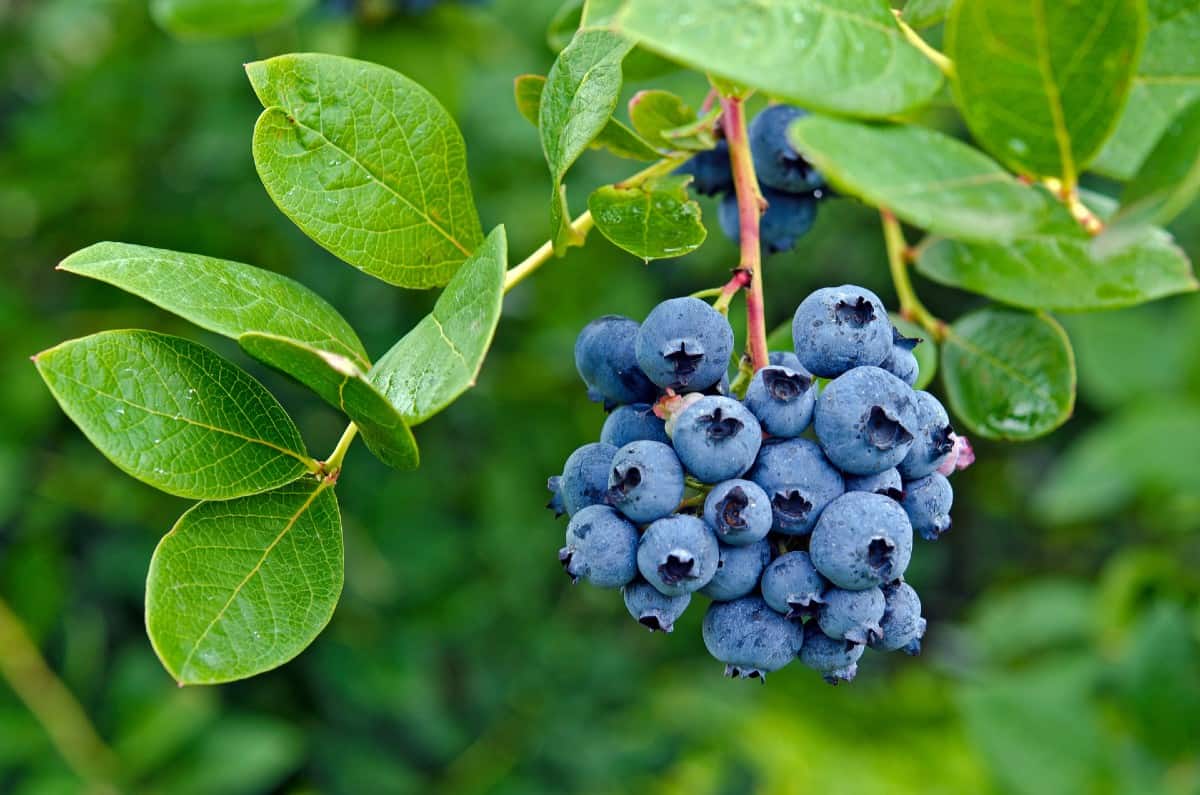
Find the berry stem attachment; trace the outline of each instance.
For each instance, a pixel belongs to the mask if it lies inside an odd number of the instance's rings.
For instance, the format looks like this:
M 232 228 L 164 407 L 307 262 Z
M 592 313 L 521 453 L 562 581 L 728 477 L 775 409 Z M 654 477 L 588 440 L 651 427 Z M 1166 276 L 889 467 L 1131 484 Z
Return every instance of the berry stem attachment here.
M 909 250 L 899 222 L 889 210 L 881 207 L 880 211 L 890 272 L 899 299 L 901 316 L 918 324 L 938 342 L 944 341 L 947 331 L 946 323 L 939 319 L 926 309 L 917 296 L 909 275 L 907 256 Z
M 349 423 L 331 454 L 322 464 L 320 473 L 323 479 L 336 482 L 341 470 L 344 458 L 356 437 L 359 430 L 354 423 Z
M 900 9 L 894 9 L 894 13 L 900 29 L 906 40 L 934 64 L 943 74 L 947 78 L 952 80 L 955 76 L 955 68 L 952 60 L 929 44 L 904 20 Z
M 739 213 L 739 231 L 741 256 L 739 270 L 750 273 L 750 288 L 747 298 L 747 338 L 752 364 L 755 371 L 768 365 L 767 337 L 765 321 L 765 309 L 760 240 L 760 219 L 766 204 L 759 188 L 749 144 L 743 102 L 741 97 L 722 97 L 722 119 L 729 148 Z
M 733 298 L 738 292 L 752 284 L 752 274 L 744 269 L 738 268 L 734 272 L 730 280 L 722 287 L 717 289 L 717 299 L 712 306 L 723 314 L 727 314 L 729 306 Z

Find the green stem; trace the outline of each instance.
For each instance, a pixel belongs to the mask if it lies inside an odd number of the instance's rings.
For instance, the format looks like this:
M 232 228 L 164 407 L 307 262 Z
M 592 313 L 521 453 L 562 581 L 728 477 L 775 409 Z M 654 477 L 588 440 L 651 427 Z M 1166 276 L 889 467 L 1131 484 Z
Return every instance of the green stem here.
M 952 60 L 926 42 L 912 27 L 905 22 L 901 15 L 901 10 L 894 11 L 898 25 L 906 40 L 932 62 L 947 78 L 951 79 L 955 78 L 955 68 Z
M 907 257 L 907 245 L 899 222 L 890 211 L 881 208 L 880 212 L 881 216 L 890 272 L 899 299 L 901 316 L 918 324 L 934 337 L 935 341 L 942 341 L 946 334 L 946 324 L 926 309 L 917 296 L 909 276 Z
M 100 737 L 81 706 L 49 667 L 19 619 L 4 601 L 0 600 L 0 673 L 44 729 L 58 752 L 77 776 L 87 783 L 93 795 L 116 793 L 120 790 L 114 781 L 116 757 Z
M 322 464 L 322 473 L 326 479 L 336 480 L 340 473 L 344 459 L 358 433 L 358 428 L 355 423 L 350 423 L 346 428 L 330 456 Z

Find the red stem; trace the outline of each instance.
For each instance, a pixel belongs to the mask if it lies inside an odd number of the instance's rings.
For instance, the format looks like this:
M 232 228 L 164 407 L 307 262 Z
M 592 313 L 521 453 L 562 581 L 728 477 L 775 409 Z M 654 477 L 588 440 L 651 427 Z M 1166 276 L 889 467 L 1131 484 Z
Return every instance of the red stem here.
M 747 337 L 752 366 L 755 371 L 768 365 L 768 358 L 763 281 L 761 271 L 760 218 L 766 204 L 759 190 L 748 140 L 746 122 L 741 98 L 722 98 L 723 122 L 729 149 L 739 212 L 739 225 L 741 258 L 739 267 L 750 274 L 750 288 L 747 298 Z

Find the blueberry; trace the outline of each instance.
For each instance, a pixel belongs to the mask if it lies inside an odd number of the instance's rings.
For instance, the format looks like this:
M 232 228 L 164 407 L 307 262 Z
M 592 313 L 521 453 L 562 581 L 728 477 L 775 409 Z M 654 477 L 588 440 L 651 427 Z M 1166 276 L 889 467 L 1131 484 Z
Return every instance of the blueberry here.
M 546 507 L 554 512 L 556 518 L 560 517 L 567 512 L 565 504 L 562 497 L 561 488 L 561 476 L 551 476 L 547 482 L 547 487 L 551 494 L 551 498 L 547 504 Z
M 676 514 L 653 522 L 645 531 L 637 550 L 637 568 L 646 580 L 663 595 L 676 596 L 696 591 L 708 584 L 716 572 L 720 554 L 716 536 L 699 518 L 685 514 Z
M 857 671 L 857 662 L 863 654 L 865 646 L 851 641 L 829 638 L 815 623 L 811 622 L 804 628 L 804 640 L 799 652 L 799 659 L 804 665 L 821 673 L 826 682 L 835 685 L 840 681 L 850 681 L 855 678 Z
M 816 399 L 816 391 L 812 376 L 804 370 L 795 370 L 780 366 L 768 366 L 757 371 L 749 384 L 745 397 L 745 405 L 758 419 L 763 430 L 772 436 L 781 437 L 799 436 L 810 423 Z
M 932 394 L 918 390 L 915 394 L 916 422 L 913 445 L 898 466 L 901 475 L 908 480 L 919 478 L 936 471 L 951 454 L 955 445 L 953 433 L 946 410 Z
M 713 149 L 699 152 L 676 170 L 676 174 L 687 174 L 693 176 L 691 187 L 699 194 L 710 196 L 733 191 L 734 187 L 728 144 L 726 140 L 719 140 Z
M 890 351 L 880 366 L 911 386 L 916 383 L 919 373 L 919 365 L 912 349 L 923 340 L 916 338 L 905 337 L 893 326 L 893 343 Z
M 857 367 L 836 378 L 827 385 L 818 398 L 814 414 L 814 430 L 823 450 L 831 462 L 845 472 L 857 475 L 873 474 L 897 466 L 912 448 L 918 426 L 915 395 L 909 386 L 891 374 L 877 367 Z
M 726 676 L 746 678 L 765 678 L 766 674 L 784 667 L 793 660 L 804 642 L 804 635 L 800 626 L 787 620 L 769 607 L 761 597 L 752 596 L 728 602 L 712 602 L 702 621 L 702 637 L 707 650 L 717 660 L 726 664 Z
M 817 199 L 811 196 L 783 192 L 764 187 L 761 192 L 768 205 L 760 220 L 760 240 L 764 253 L 768 255 L 790 251 L 813 226 L 817 212 Z M 731 193 L 723 197 L 718 207 L 718 220 L 723 232 L 735 243 L 740 242 L 740 222 L 736 196 Z
M 647 403 L 618 406 L 605 420 L 600 437 L 601 442 L 613 445 L 619 448 L 633 441 L 647 440 L 669 444 L 670 440 L 666 433 L 664 421 L 655 415 L 652 406 Z
M 951 528 L 950 510 L 953 502 L 953 489 L 946 477 L 936 472 L 927 476 L 906 483 L 902 505 L 914 528 L 924 540 L 933 541 Z
M 795 438 L 778 440 L 770 439 L 763 443 L 756 463 L 746 477 L 758 484 L 770 497 L 774 516 L 773 530 L 790 535 L 804 535 L 811 531 L 821 513 L 830 502 L 843 493 L 844 485 L 841 475 L 828 461 L 818 445 L 807 439 Z
M 735 399 L 719 396 L 705 396 L 689 406 L 674 419 L 671 433 L 676 453 L 690 475 L 705 483 L 714 483 L 743 475 L 753 464 L 762 443 L 762 430 L 758 421 L 748 409 Z
M 898 503 L 888 497 L 864 492 L 848 492 L 831 503 L 821 515 L 812 534 L 809 551 L 813 563 L 817 570 L 838 587 L 850 590 L 861 590 L 881 585 L 901 577 L 908 565 L 912 553 L 913 530 L 907 515 Z
M 731 479 L 718 484 L 710 491 L 704 502 L 703 515 L 706 522 L 715 532 L 721 542 L 731 545 L 749 545 L 767 536 L 773 523 L 773 517 L 770 499 L 759 485 L 749 480 Z
M 768 107 L 758 114 L 749 125 L 748 135 L 756 173 L 761 185 L 792 193 L 808 193 L 823 187 L 825 182 L 820 173 L 800 155 L 790 142 L 787 135 L 787 127 L 807 113 L 798 107 L 780 104 Z
M 685 479 L 683 468 L 671 447 L 660 442 L 648 441 L 634 441 L 620 448 L 613 456 L 608 477 L 607 502 L 631 520 L 643 524 L 671 514 L 678 506 L 684 495 Z
M 617 448 L 609 444 L 591 443 L 580 447 L 569 456 L 564 466 L 564 470 L 558 484 L 561 501 L 567 513 L 573 515 L 586 506 L 606 503 L 609 472 Z
M 873 292 L 854 285 L 845 285 L 838 287 L 822 288 L 812 293 L 801 302 L 793 318 L 793 339 L 797 356 L 808 371 L 820 377 L 834 378 L 855 367 L 880 365 L 887 357 L 892 348 L 892 327 L 882 303 Z
M 813 565 L 808 553 L 801 551 L 792 551 L 778 557 L 767 566 L 761 579 L 762 594 L 770 607 L 790 619 L 811 617 L 825 600 L 824 595 L 828 584 Z
M 818 614 L 818 624 L 823 632 L 831 638 L 862 644 L 878 640 L 882 635 L 880 623 L 885 611 L 885 601 L 883 591 L 877 587 L 864 590 L 853 591 L 836 588 L 825 591 L 825 602 Z
M 601 588 L 616 588 L 631 582 L 637 573 L 637 554 L 639 543 L 637 528 L 608 506 L 592 505 L 581 510 L 571 519 L 566 532 L 566 544 L 559 552 L 559 560 L 574 582 L 582 579 Z
M 602 400 L 609 404 L 652 403 L 657 399 L 657 391 L 639 368 L 635 352 L 635 343 L 639 329 L 637 321 L 617 315 L 605 315 L 589 323 L 580 333 L 576 340 L 574 355 L 577 370 L 588 388 L 590 397 L 598 402 Z
M 791 351 L 770 351 L 768 357 L 769 365 L 785 367 L 794 371 L 801 372 L 807 372 L 803 367 L 795 353 Z
M 628 611 L 637 621 L 652 631 L 672 632 L 675 622 L 688 606 L 691 599 L 690 593 L 674 596 L 665 596 L 647 582 L 639 580 L 623 586 L 623 598 Z
M 904 492 L 902 479 L 897 469 L 891 468 L 878 473 L 867 475 L 845 477 L 846 492 L 855 491 L 869 492 L 886 496 L 897 501 L 902 500 Z
M 725 316 L 700 299 L 689 297 L 680 297 L 662 302 L 651 311 L 637 333 L 636 344 L 637 362 L 649 378 L 659 386 L 680 392 L 699 391 L 717 384 L 727 372 L 734 342 L 733 332 Z
M 753 544 L 745 546 L 732 546 L 721 544 L 719 548 L 719 559 L 717 569 L 709 583 L 701 590 L 703 594 L 716 601 L 730 601 L 747 595 L 756 589 L 764 569 L 771 559 L 771 546 L 769 541 L 765 538 Z
M 912 656 L 920 652 L 922 639 L 926 630 L 926 620 L 921 617 L 921 602 L 915 590 L 905 583 L 898 581 L 884 586 L 885 610 L 880 624 L 882 632 L 881 637 L 869 644 L 872 648 L 886 652 L 901 649 Z

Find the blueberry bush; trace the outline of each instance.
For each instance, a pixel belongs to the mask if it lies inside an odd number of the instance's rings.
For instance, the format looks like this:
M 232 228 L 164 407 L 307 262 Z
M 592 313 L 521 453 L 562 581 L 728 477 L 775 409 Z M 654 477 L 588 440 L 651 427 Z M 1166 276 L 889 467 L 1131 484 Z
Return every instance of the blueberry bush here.
M 269 672 L 299 655 L 324 631 L 345 591 L 347 628 L 303 664 L 340 684 L 305 697 L 367 711 L 390 669 L 347 638 L 360 628 L 397 664 L 454 669 L 460 650 L 431 661 L 438 636 L 480 657 L 479 606 L 513 573 L 553 570 L 621 594 L 641 625 L 669 632 L 675 662 L 697 656 L 701 641 L 734 674 L 759 677 L 796 659 L 835 680 L 848 678 L 864 649 L 916 651 L 926 629 L 942 643 L 968 643 L 985 674 L 954 691 L 965 729 L 980 739 L 978 757 L 952 746 L 948 782 L 987 762 L 1006 792 L 1086 791 L 1098 782 L 1195 781 L 1188 709 L 1195 701 L 1195 594 L 1185 533 L 1195 529 L 1196 473 L 1177 464 L 1199 449 L 1189 219 L 1200 184 L 1199 11 L 1190 4 L 592 0 L 518 9 L 516 3 L 149 1 L 154 33 L 120 2 L 87 18 L 114 55 L 93 61 L 71 36 L 67 1 L 32 12 L 23 33 L 50 52 L 20 73 L 55 74 L 56 107 L 94 108 L 86 135 L 61 129 L 30 89 L 0 104 L 13 135 L 22 187 L 0 190 L 4 239 L 26 240 L 27 229 L 55 217 L 66 240 L 129 240 L 25 249 L 15 260 L 41 312 L 16 308 L 5 318 L 10 337 L 74 336 L 35 355 L 1 391 L 38 377 L 80 432 L 68 432 L 35 399 L 9 400 L 23 433 L 55 427 L 42 485 L 57 510 L 20 511 L 0 487 L 0 516 L 17 531 L 3 568 L 11 593 L 53 581 L 44 533 L 63 512 L 165 530 L 141 576 L 121 570 L 122 594 L 144 601 L 145 629 L 161 664 L 179 685 L 231 682 Z M 496 608 L 582 636 L 571 643 L 574 664 L 600 663 L 584 680 L 620 679 L 640 648 L 585 629 L 608 605 L 582 588 L 552 617 L 541 595 L 497 594 Z M 1059 529 L 1059 546 L 1027 544 L 1027 568 L 1080 576 L 1004 591 L 1020 568 L 977 570 L 948 563 L 966 543 L 986 558 L 1018 510 L 995 494 L 1018 493 L 1022 522 Z M 730 730 L 774 726 L 769 742 L 755 731 L 714 754 L 731 781 L 755 747 L 823 746 L 818 724 L 788 725 L 787 712 L 763 705 Z M 416 559 L 401 590 L 414 609 L 450 627 L 386 636 L 358 606 L 390 594 L 385 572 Z M 920 589 L 902 578 L 913 535 L 936 538 L 949 528 L 949 473 L 978 451 L 976 467 L 956 476 L 955 531 L 935 546 L 915 541 L 914 583 L 933 567 L 957 584 Z M 413 768 L 452 762 L 467 747 L 461 727 L 429 718 Z M 1078 762 L 1035 785 L 1003 762 L 1061 741 Z M 527 512 L 545 493 L 524 467 L 504 471 L 524 454 L 557 472 L 552 505 L 571 517 L 562 528 Z M 80 462 L 84 437 L 125 474 L 192 506 L 151 500 Z M 926 673 L 908 674 L 896 712 L 943 704 Z M 238 748 L 238 738 L 269 735 L 264 768 L 296 739 L 284 731 L 259 733 L 255 718 L 206 754 Z M 266 195 L 293 229 L 258 211 L 236 160 L 246 152 Z M 857 704 L 831 719 L 838 732 L 879 717 L 865 703 L 814 695 L 814 705 Z M 94 88 L 144 73 L 145 101 L 168 111 L 138 117 L 140 98 Z M 514 739 L 499 721 L 482 752 L 502 776 Z M 517 552 L 511 534 L 439 538 L 436 528 L 523 525 Z M 574 364 L 596 406 L 579 405 L 554 375 Z M 53 167 L 88 150 L 96 174 L 70 181 Z M 955 591 L 998 593 L 965 620 Z M 500 143 L 520 140 L 541 150 L 543 170 Z M 665 687 L 652 708 L 669 715 L 684 686 Z M 557 434 L 538 439 L 546 418 L 522 402 L 536 392 Z M 87 650 L 72 649 L 73 681 L 87 681 Z M 539 58 L 502 58 L 499 48 L 550 48 Z M 1109 560 L 1120 540 L 1160 545 Z M 527 703 L 538 681 L 513 684 L 511 703 Z M 232 97 L 258 98 L 253 129 Z M 465 715 L 500 707 L 473 690 Z M 786 769 L 757 768 L 764 785 L 786 781 Z M 126 210 L 107 216 L 89 208 L 95 196 Z M 811 330 L 821 312 L 833 318 L 829 339 Z M 158 757 L 132 762 L 124 776 L 155 769 Z M 1146 683 L 1175 682 L 1177 705 Z M 573 782 L 602 781 L 600 770 L 572 770 Z M 498 73 L 463 88 L 466 69 Z M 354 742 L 328 743 L 325 754 L 355 753 Z

